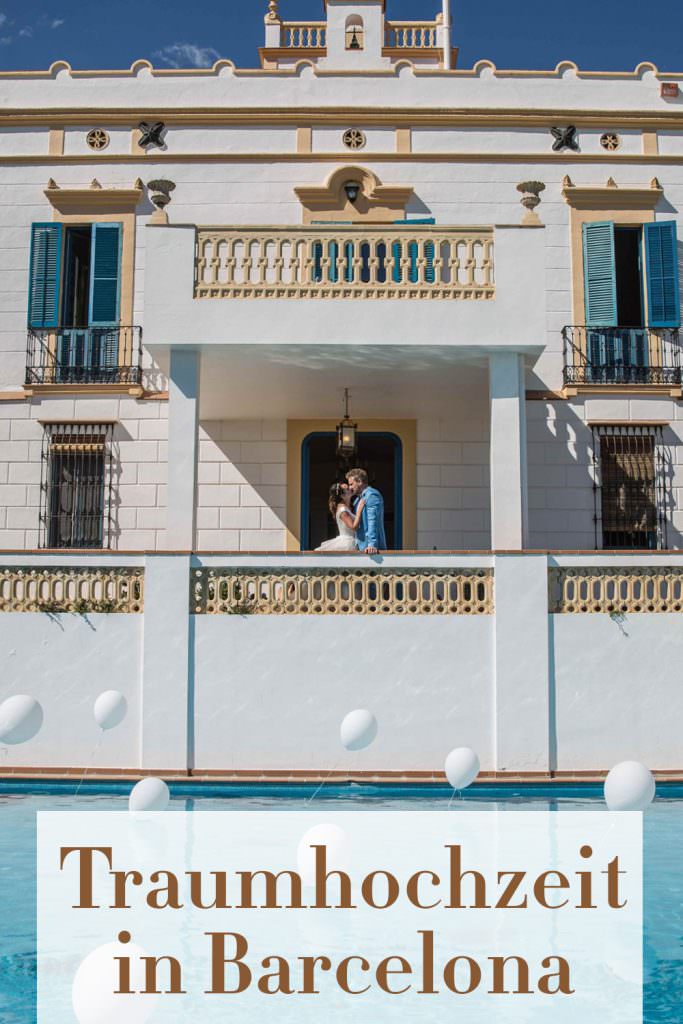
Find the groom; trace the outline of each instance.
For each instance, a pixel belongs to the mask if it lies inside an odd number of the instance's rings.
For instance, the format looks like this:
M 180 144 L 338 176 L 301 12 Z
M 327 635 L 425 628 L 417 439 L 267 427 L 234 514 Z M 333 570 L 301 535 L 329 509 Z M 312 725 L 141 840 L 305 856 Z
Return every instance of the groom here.
M 373 487 L 368 486 L 368 475 L 364 469 L 352 469 L 345 475 L 353 497 L 353 506 L 354 511 L 362 498 L 365 502 L 356 536 L 359 550 L 369 554 L 376 554 L 387 547 L 384 523 L 384 503 L 381 493 Z

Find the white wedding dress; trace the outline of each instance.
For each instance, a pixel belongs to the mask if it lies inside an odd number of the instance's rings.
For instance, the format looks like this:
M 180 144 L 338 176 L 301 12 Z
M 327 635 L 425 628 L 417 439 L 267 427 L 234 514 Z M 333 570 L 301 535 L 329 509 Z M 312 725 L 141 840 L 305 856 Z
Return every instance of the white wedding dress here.
M 353 551 L 357 550 L 356 537 L 355 531 L 350 527 L 346 525 L 342 518 L 343 511 L 351 511 L 345 506 L 340 506 L 337 511 L 336 516 L 336 521 L 339 533 L 337 537 L 322 543 L 316 550 L 321 551 Z

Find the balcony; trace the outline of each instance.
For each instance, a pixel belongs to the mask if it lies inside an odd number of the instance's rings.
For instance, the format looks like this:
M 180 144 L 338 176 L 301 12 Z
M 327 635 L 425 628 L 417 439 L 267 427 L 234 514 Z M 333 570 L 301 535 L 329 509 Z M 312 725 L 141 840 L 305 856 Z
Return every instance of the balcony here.
M 680 330 L 671 328 L 566 326 L 563 331 L 564 347 L 564 387 L 606 385 L 631 386 L 648 386 L 679 389 L 681 384 Z
M 409 50 L 429 50 L 438 48 L 438 22 L 403 21 L 405 22 L 387 22 L 385 29 L 385 45 L 386 49 Z
M 108 384 L 140 387 L 141 381 L 142 332 L 140 326 L 97 327 L 42 329 L 29 328 L 27 340 L 26 386 Z
M 210 228 L 198 230 L 195 269 L 195 299 L 228 298 L 294 298 L 453 299 L 484 300 L 494 298 L 494 244 L 492 228 L 395 227 L 371 230 L 336 225 L 333 229 L 266 228 Z
M 326 45 L 326 38 L 327 26 L 326 22 L 283 22 L 281 29 L 282 44 L 284 48 L 293 50 L 320 51 L 324 52 Z
M 393 345 L 423 350 L 440 347 L 472 361 L 486 356 L 492 348 L 511 347 L 532 355 L 541 353 L 546 326 L 545 293 L 536 283 L 543 278 L 545 262 L 544 231 L 509 225 L 466 226 L 410 224 L 327 224 L 321 225 L 269 226 L 197 226 L 189 224 L 148 225 L 144 304 L 145 346 L 164 367 L 171 346 L 201 346 L 207 353 L 219 346 L 246 347 L 255 368 L 266 356 L 266 346 L 275 346 L 282 356 L 284 345 L 313 345 L 317 351 Z

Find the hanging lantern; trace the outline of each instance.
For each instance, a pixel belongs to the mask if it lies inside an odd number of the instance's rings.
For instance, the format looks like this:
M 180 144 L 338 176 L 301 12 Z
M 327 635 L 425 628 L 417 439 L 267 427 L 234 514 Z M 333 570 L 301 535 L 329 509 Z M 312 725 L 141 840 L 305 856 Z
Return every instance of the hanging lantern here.
M 341 459 L 349 460 L 357 455 L 357 424 L 352 421 L 349 416 L 349 392 L 347 387 L 344 392 L 345 406 L 345 414 L 343 419 L 337 426 L 337 454 Z

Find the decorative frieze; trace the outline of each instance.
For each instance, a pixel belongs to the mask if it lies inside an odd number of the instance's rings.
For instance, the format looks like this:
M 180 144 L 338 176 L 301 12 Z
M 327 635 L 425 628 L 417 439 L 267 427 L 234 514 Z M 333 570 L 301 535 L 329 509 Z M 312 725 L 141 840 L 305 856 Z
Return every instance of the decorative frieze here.
M 302 570 L 274 569 L 222 569 L 203 568 L 193 571 L 190 600 L 194 614 L 279 615 L 488 615 L 493 613 L 493 573 L 491 569 L 403 570 L 318 568 Z
M 683 569 L 671 567 L 636 567 L 614 568 L 590 567 L 566 567 L 549 570 L 549 611 L 558 614 L 569 613 L 573 614 L 602 613 L 618 616 L 629 613 L 660 613 L 683 612 Z
M 48 614 L 69 613 L 142 613 L 144 606 L 144 572 L 143 568 L 127 567 L 98 568 L 42 566 L 38 568 L 18 566 L 0 569 L 0 612 L 44 612 Z

